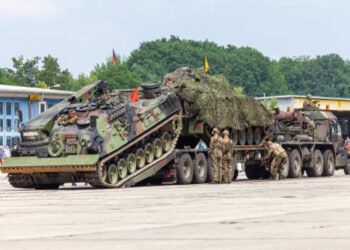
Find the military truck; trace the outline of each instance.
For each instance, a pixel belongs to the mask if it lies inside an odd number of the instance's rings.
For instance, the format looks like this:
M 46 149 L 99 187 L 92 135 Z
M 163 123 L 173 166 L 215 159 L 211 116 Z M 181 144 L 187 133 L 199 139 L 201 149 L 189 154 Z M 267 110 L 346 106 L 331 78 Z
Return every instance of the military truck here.
M 97 81 L 31 120 L 23 124 L 20 129 L 21 141 L 13 152 L 13 157 L 6 160 L 4 165 L 0 167 L 1 172 L 8 173 L 9 182 L 12 186 L 21 188 L 56 189 L 64 183 L 86 182 L 95 187 L 111 188 L 134 185 L 143 181 L 152 179 L 185 184 L 190 183 L 202 183 L 211 179 L 207 149 L 195 148 L 201 141 L 208 146 L 213 126 L 222 129 L 227 128 L 233 131 L 254 131 L 256 135 L 250 133 L 245 141 L 243 132 L 233 133 L 233 139 L 240 133 L 240 142 L 237 148 L 244 161 L 246 155 L 253 149 L 260 148 L 259 144 L 266 128 L 272 122 L 269 112 L 251 97 L 231 95 L 228 83 L 223 87 L 221 78 L 218 84 L 205 74 L 195 71 L 187 70 L 186 80 L 182 79 L 181 83 L 193 85 L 182 85 L 178 89 L 165 84 L 147 83 L 132 91 L 124 90 L 109 91 L 107 83 L 103 81 Z M 197 95 L 195 100 L 185 97 L 184 93 Z M 202 76 L 206 81 L 197 81 Z M 255 145 L 245 145 L 249 142 Z
M 346 175 L 350 173 L 350 158 L 348 153 L 343 146 L 342 130 L 339 122 L 336 116 L 332 113 L 328 111 L 318 110 L 298 110 L 291 112 L 279 112 L 277 108 L 275 116 L 275 122 L 272 129 L 273 140 L 281 144 L 288 154 L 288 163 L 283 167 L 283 171 L 288 171 L 288 178 L 297 178 L 303 176 L 304 172 L 310 177 L 332 176 L 336 170 L 343 169 Z M 253 177 L 261 175 L 261 170 L 255 165 L 251 171 Z

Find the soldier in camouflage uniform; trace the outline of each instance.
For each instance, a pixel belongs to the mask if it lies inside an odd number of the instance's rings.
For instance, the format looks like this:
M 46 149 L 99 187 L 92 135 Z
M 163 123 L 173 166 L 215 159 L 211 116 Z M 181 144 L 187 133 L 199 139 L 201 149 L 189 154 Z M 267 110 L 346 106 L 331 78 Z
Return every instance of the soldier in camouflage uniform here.
M 216 183 L 221 182 L 222 176 L 222 139 L 217 128 L 213 128 L 212 135 L 209 147 L 209 151 L 211 162 L 211 169 L 213 177 L 213 183 Z
M 286 162 L 288 157 L 286 152 L 282 147 L 282 146 L 277 143 L 273 143 L 270 141 L 266 141 L 264 145 L 267 151 L 267 155 L 263 158 L 268 160 L 271 156 L 272 160 L 270 167 L 270 173 L 273 179 L 275 180 L 279 180 L 280 175 L 280 171 L 282 167 Z
M 232 177 L 232 169 L 233 149 L 233 142 L 230 138 L 229 135 L 230 135 L 228 130 L 224 130 L 223 135 L 223 151 L 222 149 L 223 155 L 223 164 L 222 162 L 223 170 L 223 181 L 226 183 L 231 183 Z
M 312 94 L 308 94 L 306 97 L 306 99 L 303 103 L 303 109 L 308 110 L 317 110 L 315 109 L 319 108 L 319 104 L 316 104 L 320 101 L 314 100 L 313 101 L 313 97 L 310 95 Z

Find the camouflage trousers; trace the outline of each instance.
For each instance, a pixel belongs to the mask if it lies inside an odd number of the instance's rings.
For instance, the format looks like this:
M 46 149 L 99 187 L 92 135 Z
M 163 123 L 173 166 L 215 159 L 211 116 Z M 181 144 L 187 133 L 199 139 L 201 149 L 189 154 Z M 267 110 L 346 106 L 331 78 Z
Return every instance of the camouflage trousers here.
M 219 151 L 215 150 L 210 154 L 211 166 L 211 170 L 213 177 L 213 181 L 219 182 L 222 178 L 222 153 Z
M 280 174 L 280 170 L 281 170 L 283 165 L 287 160 L 287 154 L 284 152 L 274 157 L 271 163 L 270 169 L 270 173 L 272 177 L 272 178 L 276 178 L 277 175 Z
M 231 183 L 232 177 L 232 164 L 231 159 L 225 159 L 224 157 L 223 162 L 223 175 L 222 177 L 224 182 L 227 183 Z

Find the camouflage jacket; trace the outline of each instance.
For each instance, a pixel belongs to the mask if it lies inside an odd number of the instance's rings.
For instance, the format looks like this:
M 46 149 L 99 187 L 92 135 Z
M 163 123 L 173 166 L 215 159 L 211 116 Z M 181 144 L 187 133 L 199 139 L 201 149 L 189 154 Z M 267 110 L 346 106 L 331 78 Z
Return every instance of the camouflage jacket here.
M 212 137 L 210 141 L 209 150 L 209 152 L 214 152 L 212 151 L 218 150 L 222 151 L 223 145 L 223 139 L 219 136 L 217 137 Z
M 227 141 L 226 142 L 223 138 L 223 157 L 228 160 L 231 160 L 233 157 L 233 147 L 234 145 L 232 140 L 230 139 Z
M 267 147 L 266 150 L 267 148 L 267 154 L 265 158 L 267 159 L 268 158 L 273 157 L 273 158 L 281 154 L 286 154 L 286 152 L 280 144 L 276 143 L 272 143 L 272 145 Z

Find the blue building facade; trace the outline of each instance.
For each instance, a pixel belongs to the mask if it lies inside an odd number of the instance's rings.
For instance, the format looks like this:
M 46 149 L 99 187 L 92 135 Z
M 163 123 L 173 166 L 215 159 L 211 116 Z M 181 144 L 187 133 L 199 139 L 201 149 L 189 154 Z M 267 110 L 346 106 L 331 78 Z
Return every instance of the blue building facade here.
M 72 92 L 55 90 L 34 88 L 4 85 L 0 85 L 0 143 L 4 146 L 8 145 L 11 147 L 20 140 L 20 134 L 18 131 L 21 125 L 20 117 L 20 113 L 22 113 L 22 122 L 25 122 L 46 110 L 72 94 Z

